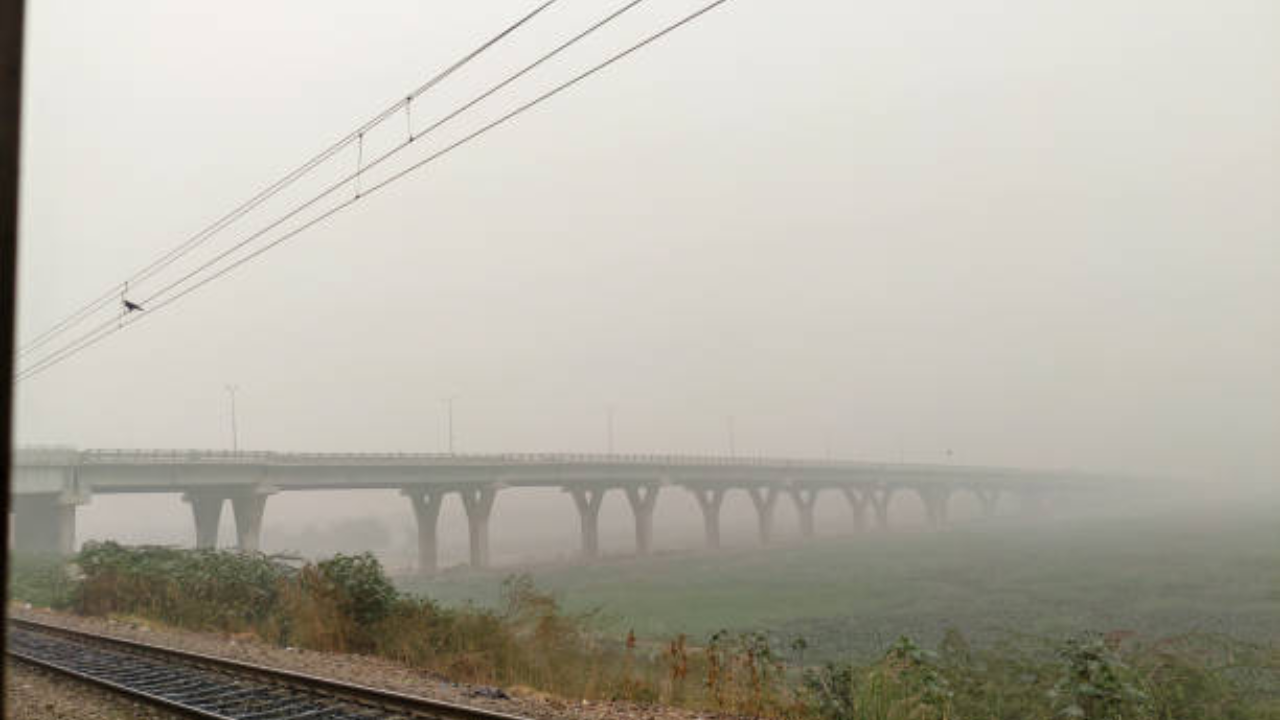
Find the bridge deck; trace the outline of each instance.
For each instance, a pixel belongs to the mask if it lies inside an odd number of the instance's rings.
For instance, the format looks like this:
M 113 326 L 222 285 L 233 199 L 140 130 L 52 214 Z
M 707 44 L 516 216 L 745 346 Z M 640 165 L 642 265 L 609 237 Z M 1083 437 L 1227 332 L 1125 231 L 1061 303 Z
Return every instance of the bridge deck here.
M 881 484 L 904 485 L 949 483 L 961 486 L 1076 485 L 1087 479 L 1078 473 L 1000 467 L 783 458 L 640 454 L 509 453 L 498 454 L 243 452 L 212 450 L 82 450 L 53 448 L 17 450 L 15 461 L 16 493 L 44 493 L 59 489 L 93 493 L 182 491 L 200 487 L 258 485 L 275 490 L 399 488 L 426 484 L 532 486 L 580 485 L 619 486 L 641 483 L 758 485 L 799 483 L 824 486 Z

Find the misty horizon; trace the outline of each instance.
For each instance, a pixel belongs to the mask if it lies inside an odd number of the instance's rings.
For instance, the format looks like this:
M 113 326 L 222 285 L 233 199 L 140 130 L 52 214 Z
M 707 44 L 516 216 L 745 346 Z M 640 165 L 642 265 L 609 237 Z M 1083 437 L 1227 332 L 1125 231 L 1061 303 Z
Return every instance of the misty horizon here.
M 1078 469 L 1258 483 L 1275 478 L 1280 389 L 1280 257 L 1274 198 L 1280 188 L 1274 8 L 1240 1 L 1230 13 L 1189 3 L 1122 2 L 1099 24 L 1096 9 L 1065 2 L 1014 8 L 995 2 L 964 10 L 923 2 L 891 8 L 822 3 L 799 15 L 747 4 L 720 12 L 317 228 L 141 325 L 18 387 L 17 443 L 82 447 L 229 447 L 226 384 L 238 385 L 240 447 L 259 450 L 442 451 L 447 447 L 443 398 L 454 396 L 457 452 L 604 451 L 610 406 L 617 453 L 729 454 L 728 417 L 737 454 Z M 249 27 L 199 9 L 37 2 L 30 12 L 20 337 L 30 336 L 188 234 L 528 8 L 515 1 L 470 8 L 409 4 L 368 16 L 310 3 L 284 57 L 276 41 L 300 16 L 277 7 Z M 592 8 L 558 7 L 415 111 L 424 119 L 512 68 L 589 17 Z M 645 10 L 529 80 L 540 89 L 683 9 Z

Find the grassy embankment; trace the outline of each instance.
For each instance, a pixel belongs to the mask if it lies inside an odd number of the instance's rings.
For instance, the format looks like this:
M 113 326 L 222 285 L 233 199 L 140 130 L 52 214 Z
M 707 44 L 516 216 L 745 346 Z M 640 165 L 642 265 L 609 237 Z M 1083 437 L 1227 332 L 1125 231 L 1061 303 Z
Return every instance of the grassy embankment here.
M 1275 646 L 1204 634 L 1154 642 L 1124 635 L 969 643 L 957 633 L 948 633 L 934 654 L 903 638 L 869 660 L 840 659 L 817 663 L 807 646 L 826 638 L 791 635 L 783 643 L 763 632 L 637 637 L 615 629 L 630 624 L 620 610 L 604 625 L 591 615 L 566 612 L 552 596 L 538 592 L 527 577 L 508 579 L 493 607 L 447 606 L 396 591 L 372 557 L 343 557 L 304 566 L 260 555 L 104 545 L 88 546 L 75 560 L 76 578 L 68 580 L 57 563 L 16 563 L 15 595 L 89 614 L 125 613 L 193 629 L 255 633 L 266 642 L 379 655 L 466 681 L 533 687 L 570 697 L 625 699 L 755 715 L 832 720 L 871 720 L 1081 717 L 1091 719 L 1280 718 L 1280 661 Z M 1058 576 L 1081 571 L 1079 555 L 1045 553 L 1040 541 L 1025 541 L 1014 551 L 990 538 L 953 535 L 867 542 L 851 552 L 847 544 L 778 550 L 773 561 L 743 556 L 674 559 L 678 573 L 644 573 L 656 586 L 631 585 L 631 597 L 641 600 L 667 588 L 698 622 L 713 622 L 717 607 L 693 602 L 727 603 L 723 615 L 740 623 L 762 609 L 745 601 L 795 604 L 777 617 L 781 626 L 803 621 L 818 629 L 838 615 L 816 600 L 841 588 L 861 588 L 848 612 L 879 611 L 889 620 L 957 608 L 976 617 L 1005 617 L 1016 632 L 1037 598 L 1061 592 L 1069 600 L 1097 603 L 1127 598 L 1138 603 L 1125 612 L 1140 619 L 1152 583 L 1177 581 L 1184 596 L 1204 601 L 1211 565 L 1224 581 L 1266 556 L 1234 553 L 1236 565 L 1197 542 L 1166 548 L 1175 562 L 1144 574 L 1129 567 L 1147 553 L 1131 542 L 1096 560 L 1125 580 L 1122 588 L 1100 589 L 1097 575 L 1069 580 Z M 1231 588 L 1216 586 L 1221 601 L 1274 610 L 1255 596 L 1266 580 Z M 987 582 L 997 594 L 1019 580 L 1054 583 L 988 603 L 985 611 L 977 604 Z M 764 561 L 774 567 L 768 581 L 737 578 L 725 568 Z M 952 590 L 911 600 L 923 568 L 933 572 L 925 586 Z M 863 571 L 861 582 L 826 574 L 832 565 Z M 984 560 L 973 555 L 985 542 L 1007 548 Z M 880 580 L 897 578 L 900 584 L 867 588 L 867 573 Z M 743 589 L 762 582 L 772 589 L 757 596 Z M 972 578 L 957 577 L 957 566 L 977 567 Z M 1091 530 L 1084 549 L 1107 541 Z M 894 557 L 918 562 L 907 569 L 889 561 Z M 815 609 L 829 614 L 815 622 Z M 1001 563 L 1021 558 L 1024 566 Z M 1206 555 L 1188 558 L 1196 547 Z

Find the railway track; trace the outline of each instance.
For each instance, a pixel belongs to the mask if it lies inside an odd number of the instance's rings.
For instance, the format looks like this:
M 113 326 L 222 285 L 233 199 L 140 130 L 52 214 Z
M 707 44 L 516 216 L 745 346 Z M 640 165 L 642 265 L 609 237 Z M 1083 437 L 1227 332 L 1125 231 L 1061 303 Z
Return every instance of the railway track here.
M 26 620 L 9 619 L 9 658 L 82 680 L 189 717 L 222 720 L 420 720 L 525 720 L 517 716 L 371 688 L 324 678 L 64 628 Z

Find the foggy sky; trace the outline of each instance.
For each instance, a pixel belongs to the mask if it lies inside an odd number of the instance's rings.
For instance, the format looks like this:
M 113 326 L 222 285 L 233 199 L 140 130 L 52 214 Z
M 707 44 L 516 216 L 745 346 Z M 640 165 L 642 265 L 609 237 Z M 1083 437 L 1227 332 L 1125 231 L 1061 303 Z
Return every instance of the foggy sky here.
M 1280 433 L 1280 7 L 1268 0 L 1071 2 L 731 2 L 701 21 L 19 388 L 18 442 L 104 447 L 227 447 L 227 383 L 239 384 L 241 447 L 272 450 L 435 451 L 445 446 L 442 397 L 455 395 L 459 451 L 600 451 L 605 445 L 605 407 L 614 404 L 619 452 L 726 453 L 726 416 L 734 416 L 740 454 L 934 461 L 954 462 L 1171 473 L 1217 480 L 1274 478 Z M 21 230 L 21 338 L 31 336 L 191 234 L 427 78 L 533 5 L 529 2 L 32 2 L 29 12 Z M 419 109 L 421 119 L 473 93 L 614 4 L 566 0 Z M 490 115 L 696 5 L 685 0 L 651 0 L 648 7 L 490 108 Z

